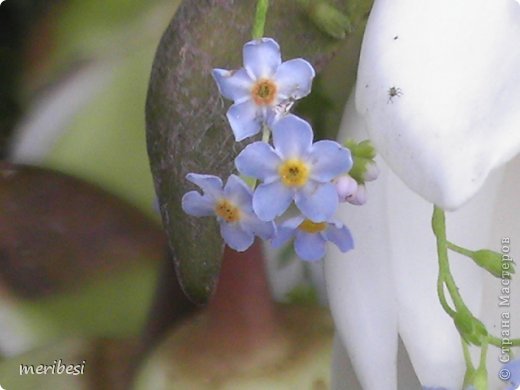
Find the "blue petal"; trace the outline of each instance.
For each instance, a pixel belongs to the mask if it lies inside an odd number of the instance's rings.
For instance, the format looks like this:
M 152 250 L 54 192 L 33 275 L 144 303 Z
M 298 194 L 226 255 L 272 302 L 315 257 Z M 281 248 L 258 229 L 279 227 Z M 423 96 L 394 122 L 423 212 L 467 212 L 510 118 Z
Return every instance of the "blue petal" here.
M 281 224 L 278 228 L 275 236 L 271 243 L 274 248 L 278 248 L 282 246 L 295 235 L 297 227 L 302 223 L 304 219 L 301 215 L 287 220 Z
M 328 140 L 324 140 L 315 143 L 312 147 L 310 155 L 310 160 L 312 165 L 311 174 L 312 179 L 322 182 L 329 182 L 337 176 L 350 170 L 352 166 L 352 159 L 350 151 L 336 142 Z
M 246 101 L 232 105 L 227 112 L 227 117 L 236 140 L 238 142 L 246 138 L 256 134 L 260 131 L 263 118 L 262 114 L 253 101 L 247 99 Z
M 235 159 L 235 164 L 238 170 L 241 174 L 269 182 L 277 178 L 278 178 L 277 168 L 281 161 L 279 156 L 274 151 L 271 146 L 264 142 L 256 142 L 247 146 Z
M 512 384 L 516 386 L 520 386 L 520 359 L 514 359 L 502 366 L 504 367 L 502 368 L 508 370 L 511 374 L 511 376 L 509 380 Z
M 222 188 L 223 184 L 221 179 L 219 177 L 212 175 L 189 173 L 186 177 L 187 180 L 198 186 L 202 189 L 204 193 L 216 198 L 222 195 Z
M 245 43 L 243 50 L 243 54 L 244 66 L 251 78 L 255 80 L 272 77 L 281 63 L 281 57 L 280 48 L 277 42 L 270 38 L 262 38 Z
M 315 76 L 315 71 L 311 64 L 303 59 L 299 58 L 284 62 L 279 66 L 274 78 L 278 88 L 278 93 L 281 98 L 286 98 L 299 99 L 309 94 L 312 86 L 312 81 Z
M 235 223 L 230 223 L 222 222 L 220 225 L 220 232 L 224 240 L 229 247 L 237 251 L 241 252 L 246 250 L 253 244 L 254 240 L 254 235 L 241 229 L 239 225 Z
M 244 230 L 262 238 L 262 239 L 267 240 L 271 239 L 275 235 L 276 229 L 275 224 L 271 221 L 262 221 L 255 215 L 252 213 L 244 217 L 244 219 L 241 223 L 242 227 Z
M 203 196 L 196 191 L 191 191 L 184 195 L 181 202 L 183 211 L 188 214 L 193 216 L 200 217 L 215 215 L 214 208 L 214 200 L 207 196 Z
M 290 205 L 293 197 L 293 194 L 291 190 L 278 181 L 267 184 L 261 184 L 255 191 L 253 195 L 253 208 L 257 216 L 264 221 L 271 221 L 278 216 L 285 212 Z
M 337 226 L 334 224 L 329 224 L 329 226 L 324 233 L 325 238 L 329 241 L 335 244 L 342 252 L 346 252 L 349 250 L 353 249 L 354 245 L 353 239 L 351 233 L 347 227 L 342 225 Z
M 241 179 L 237 176 L 232 174 L 228 179 L 224 188 L 224 193 L 225 197 L 237 205 L 240 209 L 244 209 L 252 211 L 252 191 L 250 187 Z
M 339 203 L 338 196 L 334 185 L 330 183 L 325 183 L 321 184 L 314 182 L 310 182 L 306 186 L 296 193 L 295 202 L 300 211 L 309 219 L 315 222 L 321 222 L 329 220 L 335 212 Z
M 296 254 L 303 260 L 308 261 L 315 261 L 321 259 L 325 254 L 325 241 L 320 234 L 313 234 L 297 231 L 294 246 Z
M 278 227 L 276 235 L 271 242 L 272 246 L 275 248 L 279 248 L 283 246 L 285 244 L 293 237 L 295 233 L 295 229 L 293 229 L 286 227 Z
M 213 69 L 212 74 L 213 77 L 216 82 L 220 92 L 225 98 L 232 100 L 236 102 L 241 102 L 250 98 L 251 96 L 251 89 L 254 81 L 250 78 L 245 69 L 242 68 L 236 71 L 232 71 L 221 69 Z
M 299 118 L 294 115 L 290 114 L 273 123 L 273 144 L 276 150 L 284 159 L 288 159 L 298 157 L 305 157 L 310 151 L 312 146 L 313 134 L 311 126 L 305 121 Z
M 282 227 L 287 227 L 292 229 L 296 229 L 304 220 L 305 218 L 301 215 L 299 215 L 299 216 L 291 218 L 288 219 L 281 224 Z

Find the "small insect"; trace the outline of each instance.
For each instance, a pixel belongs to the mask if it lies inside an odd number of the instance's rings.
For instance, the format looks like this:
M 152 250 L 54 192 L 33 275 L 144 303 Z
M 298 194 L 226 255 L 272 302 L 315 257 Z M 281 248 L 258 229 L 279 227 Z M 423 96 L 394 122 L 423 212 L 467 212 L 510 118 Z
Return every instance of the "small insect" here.
M 393 86 L 388 90 L 388 95 L 389 97 L 387 103 L 393 103 L 393 98 L 395 97 L 399 97 L 403 95 L 403 93 L 401 89 L 397 87 Z

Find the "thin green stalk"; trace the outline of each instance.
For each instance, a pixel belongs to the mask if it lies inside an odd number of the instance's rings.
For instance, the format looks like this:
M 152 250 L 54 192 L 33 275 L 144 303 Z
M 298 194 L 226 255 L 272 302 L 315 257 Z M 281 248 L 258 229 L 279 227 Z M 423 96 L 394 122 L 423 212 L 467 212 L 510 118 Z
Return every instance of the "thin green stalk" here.
M 449 249 L 455 252 L 463 255 L 468 257 L 472 257 L 474 253 L 474 252 L 465 248 L 459 246 L 453 243 L 448 241 L 447 244 L 448 249 Z
M 439 261 L 439 274 L 437 284 L 437 290 L 441 305 L 447 314 L 453 318 L 456 312 L 461 312 L 472 313 L 465 304 L 460 294 L 452 274 L 449 266 L 448 249 L 464 255 L 469 256 L 474 252 L 458 246 L 452 243 L 447 240 L 445 216 L 444 211 L 435 206 L 432 221 L 432 226 L 437 242 L 437 249 Z M 486 342 L 486 349 L 488 343 L 497 347 L 502 347 L 502 340 L 496 336 L 488 335 Z M 451 308 L 446 299 L 444 287 L 445 285 L 455 306 L 455 311 Z M 511 346 L 520 346 L 520 339 L 511 339 Z
M 476 370 L 473 364 L 469 349 L 469 346 L 466 341 L 462 338 L 461 337 L 461 342 L 463 350 L 463 354 L 466 366 L 466 372 L 464 377 L 464 381 L 463 388 L 465 389 L 469 386 L 473 384 Z
M 463 349 L 463 354 L 467 369 L 470 370 L 474 370 L 474 368 L 470 353 L 468 344 L 461 338 L 461 341 Z
M 464 311 L 469 312 L 469 311 L 460 295 L 457 287 L 450 270 L 448 255 L 448 243 L 446 233 L 446 227 L 444 211 L 436 206 L 434 206 L 434 211 L 432 219 L 432 227 L 437 240 L 437 249 L 439 261 L 439 278 L 444 282 L 457 311 Z M 451 312 L 447 311 L 450 316 L 452 316 Z M 442 302 L 443 293 L 440 297 Z
M 258 0 L 256 10 L 254 21 L 253 25 L 252 34 L 253 39 L 257 39 L 264 36 L 264 31 L 267 12 L 269 5 L 269 0 Z
M 456 312 L 450 307 L 446 299 L 444 288 L 445 282 L 444 280 L 441 272 L 439 272 L 437 283 L 437 291 L 441 305 L 447 314 L 448 314 L 453 318 Z
M 263 124 L 262 129 L 262 142 L 269 143 L 270 139 L 271 131 L 269 127 L 265 124 Z
M 488 340 L 489 344 L 493 345 L 500 348 L 502 347 L 502 340 L 499 338 L 495 336 L 490 336 L 492 335 L 488 336 Z M 516 338 L 518 339 L 510 339 L 511 345 L 508 345 L 512 347 L 516 347 L 520 346 L 520 338 Z
M 486 365 L 487 354 L 488 348 L 488 339 L 486 338 L 487 339 L 483 340 L 481 347 L 481 353 L 479 365 L 479 369 L 485 369 Z

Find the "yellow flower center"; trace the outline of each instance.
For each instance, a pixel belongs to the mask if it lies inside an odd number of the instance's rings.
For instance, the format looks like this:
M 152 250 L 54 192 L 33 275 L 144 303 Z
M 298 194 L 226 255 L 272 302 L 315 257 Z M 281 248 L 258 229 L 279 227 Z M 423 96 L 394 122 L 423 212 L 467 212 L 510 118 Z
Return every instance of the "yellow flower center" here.
M 308 180 L 309 176 L 309 168 L 307 164 L 300 160 L 296 159 L 290 159 L 283 162 L 278 168 L 278 172 L 281 178 L 282 183 L 287 186 L 292 187 L 300 187 L 306 184 Z
M 253 86 L 252 90 L 252 94 L 254 102 L 258 105 L 271 105 L 274 101 L 276 97 L 277 91 L 277 85 L 270 80 L 266 79 L 263 79 L 256 82 Z
M 300 230 L 304 232 L 313 234 L 318 233 L 326 229 L 327 228 L 327 224 L 326 222 L 316 223 L 308 219 L 305 219 L 298 227 Z
M 215 213 L 225 221 L 229 223 L 238 222 L 241 218 L 241 212 L 239 208 L 232 203 L 226 199 L 221 199 L 216 202 L 215 209 Z

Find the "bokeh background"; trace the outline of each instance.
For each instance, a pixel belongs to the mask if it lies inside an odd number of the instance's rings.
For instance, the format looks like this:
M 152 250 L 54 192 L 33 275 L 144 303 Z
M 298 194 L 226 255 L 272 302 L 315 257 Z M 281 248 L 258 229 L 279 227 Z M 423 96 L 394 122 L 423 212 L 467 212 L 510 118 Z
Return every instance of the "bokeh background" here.
M 181 292 L 161 227 L 146 150 L 144 108 L 151 66 L 160 37 L 177 9 L 180 0 L 7 0 L 0 5 L 0 216 L 0 384 L 7 389 L 125 389 L 135 385 L 139 388 L 215 388 L 235 385 L 241 388 L 328 388 L 333 326 L 326 311 L 318 307 L 326 305 L 321 267 L 302 264 L 293 260 L 291 251 L 267 252 L 266 260 L 257 250 L 239 261 L 246 262 L 256 259 L 261 266 L 226 272 L 225 263 L 216 300 L 207 308 L 196 308 Z M 312 95 L 296 108 L 311 121 L 319 137 L 334 138 L 353 82 L 362 30 L 358 30 L 345 42 L 339 54 L 315 81 Z M 76 364 L 86 361 L 86 375 L 19 375 L 19 364 L 51 364 L 57 359 Z M 226 252 L 230 259 L 237 254 Z

